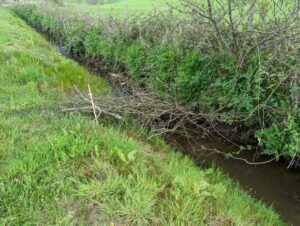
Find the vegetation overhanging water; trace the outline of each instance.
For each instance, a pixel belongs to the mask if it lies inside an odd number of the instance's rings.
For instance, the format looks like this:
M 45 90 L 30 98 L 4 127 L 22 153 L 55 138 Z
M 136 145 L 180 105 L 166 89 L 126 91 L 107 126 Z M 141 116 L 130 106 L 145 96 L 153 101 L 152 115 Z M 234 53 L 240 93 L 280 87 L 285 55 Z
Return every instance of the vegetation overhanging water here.
M 237 138 L 260 149 L 265 155 L 273 155 L 278 159 L 283 156 L 290 160 L 289 166 L 297 166 L 299 149 L 299 83 L 297 58 L 299 58 L 297 37 L 299 25 L 296 3 L 283 3 L 279 6 L 270 2 L 265 4 L 275 11 L 265 9 L 264 16 L 260 15 L 258 11 L 254 10 L 253 15 L 246 12 L 248 5 L 237 5 L 229 2 L 231 11 L 227 17 L 239 21 L 239 27 L 231 28 L 234 24 L 216 19 L 220 17 L 217 4 L 211 13 L 216 13 L 211 17 L 194 16 L 180 17 L 172 12 L 164 17 L 158 17 L 159 13 L 120 19 L 116 17 L 91 17 L 84 14 L 75 13 L 64 7 L 60 8 L 27 6 L 14 9 L 19 15 L 35 28 L 50 35 L 57 42 L 61 44 L 72 54 L 101 64 L 113 71 L 127 71 L 132 78 L 138 82 L 150 84 L 159 92 L 171 94 L 177 101 L 187 103 L 197 112 L 206 116 L 206 126 L 229 138 Z M 191 8 L 190 1 L 180 2 L 189 15 L 194 12 Z M 273 32 L 274 27 L 284 27 L 286 23 L 290 24 L 288 37 L 285 29 Z M 204 11 L 210 9 L 209 5 L 199 3 L 199 8 Z M 285 19 L 283 10 L 290 12 L 291 16 Z M 249 32 L 250 28 L 256 32 Z M 179 13 L 175 6 L 174 11 Z M 263 22 L 268 18 L 268 23 Z M 289 11 L 295 7 L 295 11 Z M 260 8 L 258 4 L 255 9 Z
M 86 224 L 190 224 L 211 224 L 218 223 L 244 225 L 255 224 L 270 225 L 283 225 L 277 214 L 265 205 L 252 199 L 221 172 L 215 168 L 199 169 L 189 158 L 173 152 L 158 138 L 151 143 L 137 133 L 137 128 L 130 124 L 124 131 L 117 125 L 107 123 L 95 124 L 93 118 L 80 114 L 63 114 L 61 109 L 69 98 L 75 98 L 72 92 L 74 84 L 82 90 L 89 83 L 93 94 L 103 97 L 110 93 L 109 87 L 103 79 L 94 77 L 73 61 L 59 56 L 50 44 L 9 11 L 0 9 L 0 81 L 1 85 L 0 100 L 1 111 L 0 118 L 0 154 L 1 158 L 0 197 L 1 224 L 35 224 L 50 225 L 63 224 L 67 225 Z
M 298 196 L 297 195 L 295 192 L 294 197 L 294 198 Z M 284 190 L 283 193 L 286 193 Z M 288 197 L 290 194 L 289 192 Z M 71 45 L 71 47 L 72 47 L 72 46 Z M 296 138 L 297 140 L 297 137 Z M 191 148 L 191 147 L 190 146 L 190 148 Z M 293 187 L 293 186 L 292 185 L 292 187 Z
M 231 177 L 239 182 L 245 190 L 249 192 L 255 197 L 265 201 L 274 206 L 278 210 L 279 210 L 285 220 L 291 222 L 296 225 L 300 222 L 300 218 L 297 214 L 300 210 L 299 199 L 300 195 L 297 190 L 300 185 L 299 176 L 299 172 L 295 171 L 287 171 L 285 166 L 283 163 L 275 164 L 270 164 L 262 166 L 248 165 L 240 160 L 228 159 L 224 158 L 224 156 L 216 153 L 212 153 L 202 148 L 204 146 L 212 150 L 215 149 L 222 150 L 226 153 L 230 153 L 237 148 L 235 147 L 227 143 L 227 144 L 216 139 L 206 139 L 186 140 L 186 138 L 179 136 L 174 136 L 169 139 L 171 145 L 189 155 L 191 155 L 198 161 L 201 166 L 209 166 L 212 164 L 216 164 L 228 173 Z M 99 66 L 89 65 L 88 67 L 91 71 L 95 72 L 104 71 Z M 240 156 L 251 161 L 253 157 L 251 153 L 245 153 Z M 61 54 L 66 55 L 65 49 L 58 48 Z M 255 160 L 262 161 L 266 159 L 262 157 Z

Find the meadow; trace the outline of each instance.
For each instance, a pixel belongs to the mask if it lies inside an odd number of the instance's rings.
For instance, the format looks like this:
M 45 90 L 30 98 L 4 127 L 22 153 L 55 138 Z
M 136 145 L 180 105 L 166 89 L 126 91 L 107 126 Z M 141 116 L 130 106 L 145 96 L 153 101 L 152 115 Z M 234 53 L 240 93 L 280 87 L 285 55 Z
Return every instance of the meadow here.
M 91 5 L 84 1 L 79 4 L 77 3 L 71 2 L 65 1 L 65 3 L 69 3 L 68 7 L 72 7 L 74 10 L 84 12 L 93 15 L 115 15 L 123 17 L 128 15 L 129 16 L 135 15 L 138 14 L 142 14 L 150 12 L 158 7 L 160 10 L 167 11 L 168 7 L 165 1 L 161 0 L 122 0 L 120 1 L 113 2 L 111 3 Z M 175 2 L 174 0 L 172 1 L 169 2 Z
M 277 213 L 262 203 L 254 200 L 216 168 L 201 169 L 189 158 L 173 151 L 159 138 L 148 141 L 146 131 L 137 133 L 137 127 L 128 123 L 125 127 L 104 118 L 100 118 L 100 126 L 96 125 L 92 116 L 83 114 L 66 114 L 61 111 L 70 100 L 77 99 L 72 87 L 76 86 L 84 92 L 90 83 L 93 93 L 99 97 L 111 94 L 111 88 L 103 79 L 94 76 L 75 62 L 59 55 L 54 48 L 40 35 L 34 31 L 10 11 L 0 8 L 0 173 L 0 225 L 139 225 L 143 224 L 156 225 L 210 225 L 214 224 L 229 225 L 284 225 Z

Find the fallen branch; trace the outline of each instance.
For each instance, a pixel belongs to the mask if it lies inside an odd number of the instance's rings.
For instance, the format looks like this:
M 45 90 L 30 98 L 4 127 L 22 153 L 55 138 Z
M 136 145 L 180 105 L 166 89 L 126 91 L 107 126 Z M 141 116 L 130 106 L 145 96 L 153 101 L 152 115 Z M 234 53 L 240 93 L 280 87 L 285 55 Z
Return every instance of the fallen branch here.
M 148 90 L 146 91 L 140 88 L 135 87 L 129 92 L 131 93 L 118 91 L 118 95 L 105 96 L 100 99 L 93 98 L 90 89 L 87 96 L 76 87 L 74 88 L 80 98 L 72 102 L 72 107 L 63 109 L 63 112 L 83 111 L 93 113 L 96 121 L 97 114 L 102 115 L 101 114 L 109 116 L 119 120 L 129 117 L 134 119 L 145 126 L 153 130 L 153 134 L 158 135 L 163 135 L 167 133 L 174 133 L 189 136 L 194 132 L 191 131 L 201 131 L 201 133 L 210 134 L 214 127 L 208 128 L 207 126 L 211 121 L 211 115 L 200 113 L 195 113 L 190 107 L 181 105 L 174 102 L 172 98 L 166 95 L 159 95 Z
M 210 149 L 203 147 L 202 148 L 208 151 L 212 151 L 210 152 L 220 154 L 224 155 L 224 156 L 235 160 L 242 161 L 247 164 L 252 165 L 262 165 L 270 163 L 276 160 L 282 156 L 284 155 L 282 154 L 281 154 L 278 156 L 272 158 L 268 160 L 259 162 L 252 161 L 252 162 L 248 160 L 245 158 L 238 157 L 234 156 L 230 153 L 226 153 L 218 150 L 214 148 L 215 149 Z

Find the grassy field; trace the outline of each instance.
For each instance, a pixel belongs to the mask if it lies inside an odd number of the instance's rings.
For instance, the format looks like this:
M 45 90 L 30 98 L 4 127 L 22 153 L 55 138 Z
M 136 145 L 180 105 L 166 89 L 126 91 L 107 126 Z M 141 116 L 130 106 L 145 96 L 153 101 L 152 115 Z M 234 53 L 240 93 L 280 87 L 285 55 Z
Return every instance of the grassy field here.
M 173 152 L 160 140 L 153 141 L 151 145 L 140 138 L 129 127 L 126 131 L 113 124 L 96 126 L 92 118 L 81 114 L 65 115 L 60 112 L 66 101 L 74 96 L 71 88 L 75 85 L 85 90 L 87 84 L 91 84 L 94 93 L 98 95 L 109 95 L 110 89 L 103 79 L 94 77 L 79 65 L 58 55 L 53 47 L 23 22 L 6 10 L 0 9 L 0 192 L 0 225 L 119 225 L 128 224 L 139 225 L 143 224 L 168 225 L 284 225 L 278 215 L 270 208 L 252 199 L 222 173 L 216 169 L 199 169 L 189 158 Z
M 77 10 L 95 15 L 110 15 L 108 14 L 123 16 L 127 14 L 128 12 L 128 15 L 133 15 L 150 12 L 150 11 L 155 9 L 158 8 L 161 10 L 167 10 L 168 8 L 167 4 L 165 0 L 120 0 L 122 1 L 117 1 L 113 3 L 101 4 L 93 5 L 87 4 L 84 0 L 83 2 L 79 4 L 75 1 L 65 1 L 65 2 L 70 4 L 69 6 Z M 170 0 L 172 1 L 167 1 L 170 2 L 175 2 L 175 0 Z

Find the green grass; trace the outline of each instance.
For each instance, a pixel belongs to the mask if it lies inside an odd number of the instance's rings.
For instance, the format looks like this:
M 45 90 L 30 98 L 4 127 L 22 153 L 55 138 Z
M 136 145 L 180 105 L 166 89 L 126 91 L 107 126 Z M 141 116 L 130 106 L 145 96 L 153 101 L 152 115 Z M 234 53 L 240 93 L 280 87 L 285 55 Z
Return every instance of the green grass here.
M 147 13 L 155 9 L 166 10 L 168 9 L 167 5 L 165 0 L 123 0 L 112 3 L 107 4 L 99 5 L 101 4 L 96 5 L 92 5 L 86 4 L 83 0 L 82 4 L 78 4 L 71 1 L 70 3 L 73 3 L 69 6 L 77 10 L 82 11 L 86 13 L 102 15 L 110 15 L 110 14 L 114 15 L 123 16 L 127 14 L 131 16 L 132 15 Z M 176 0 L 171 0 L 172 3 Z
M 277 214 L 271 209 L 260 203 L 253 200 L 221 172 L 213 168 L 205 170 L 198 168 L 190 159 L 172 151 L 159 139 L 151 145 L 140 139 L 129 129 L 125 131 L 114 124 L 96 126 L 92 118 L 80 114 L 66 115 L 59 112 L 65 101 L 73 96 L 72 87 L 75 85 L 83 89 L 90 83 L 95 95 L 106 95 L 111 92 L 105 81 L 91 75 L 79 65 L 58 55 L 52 47 L 39 35 L 8 11 L 0 9 L 0 225 L 112 225 L 116 224 L 187 225 L 220 224 L 225 225 L 235 224 L 240 225 L 284 225 Z

